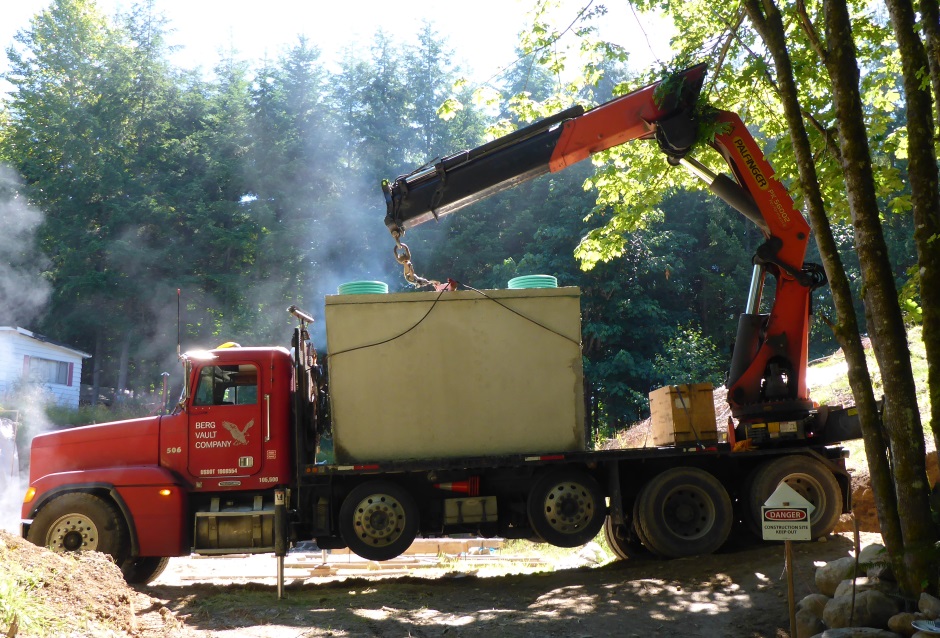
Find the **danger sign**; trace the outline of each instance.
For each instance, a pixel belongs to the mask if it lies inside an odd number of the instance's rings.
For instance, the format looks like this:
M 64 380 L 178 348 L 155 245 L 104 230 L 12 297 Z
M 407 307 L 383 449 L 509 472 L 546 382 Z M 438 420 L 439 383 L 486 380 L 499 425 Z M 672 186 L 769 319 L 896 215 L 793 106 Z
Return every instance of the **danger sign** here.
M 781 509 L 765 508 L 764 514 L 765 520 L 778 521 L 799 521 L 807 519 L 808 515 L 806 509 Z
M 762 536 L 764 540 L 805 541 L 812 540 L 811 531 L 810 515 L 815 507 L 800 494 L 782 481 L 775 491 L 767 500 L 762 508 Z

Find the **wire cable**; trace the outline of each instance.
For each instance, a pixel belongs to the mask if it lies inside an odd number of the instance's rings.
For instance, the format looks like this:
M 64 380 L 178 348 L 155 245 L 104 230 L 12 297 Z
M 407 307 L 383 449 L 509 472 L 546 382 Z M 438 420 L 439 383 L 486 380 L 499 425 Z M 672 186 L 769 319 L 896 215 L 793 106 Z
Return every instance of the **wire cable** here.
M 414 324 L 398 334 L 382 340 L 349 348 L 328 354 L 331 358 L 339 355 L 364 349 L 383 345 L 402 337 L 414 330 L 430 315 L 447 290 L 445 289 L 440 291 L 425 314 Z M 472 291 L 493 302 L 523 319 L 578 346 L 580 350 L 581 345 L 580 340 L 576 340 L 525 315 L 481 291 L 465 284 L 455 282 L 460 286 Z

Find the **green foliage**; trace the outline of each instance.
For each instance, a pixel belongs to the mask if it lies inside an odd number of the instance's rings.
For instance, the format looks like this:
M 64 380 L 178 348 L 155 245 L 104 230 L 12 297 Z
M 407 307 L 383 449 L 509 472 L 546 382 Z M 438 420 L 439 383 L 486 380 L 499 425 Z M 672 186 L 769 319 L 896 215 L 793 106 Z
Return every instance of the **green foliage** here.
M 918 267 L 914 265 L 907 270 L 908 278 L 900 290 L 899 297 L 900 304 L 905 317 L 905 322 L 909 325 L 918 325 L 922 323 L 923 319 L 923 311 L 919 301 L 920 280 Z
M 175 289 L 182 289 L 183 348 L 212 346 L 231 339 L 246 345 L 284 343 L 290 330 L 285 307 L 296 302 L 314 312 L 345 277 L 397 280 L 400 272 L 382 246 L 390 246 L 377 181 L 445 152 L 477 145 L 483 136 L 483 117 L 478 108 L 463 108 L 446 122 L 435 115 L 456 81 L 457 71 L 448 61 L 453 57 L 429 24 L 422 27 L 416 45 L 402 46 L 379 34 L 371 51 L 348 53 L 337 73 L 328 71 L 317 49 L 303 38 L 276 58 L 253 71 L 231 51 L 219 60 L 210 79 L 171 66 L 167 57 L 165 22 L 146 2 L 109 22 L 90 1 L 56 0 L 17 36 L 7 79 L 15 88 L 0 110 L 0 152 L 23 178 L 30 203 L 46 215 L 37 240 L 52 262 L 45 273 L 54 291 L 44 319 L 29 327 L 94 354 L 84 371 L 87 384 L 98 369 L 101 385 L 145 390 L 158 382 L 161 371 L 172 368 L 176 337 Z M 471 105 L 470 89 L 464 86 L 455 98 Z
M 54 405 L 47 406 L 44 410 L 45 416 L 49 423 L 57 427 L 67 427 L 78 426 L 144 417 L 150 415 L 150 408 L 136 401 L 128 401 L 110 406 L 100 404 L 92 406 L 81 406 L 77 408 L 70 408 Z M 23 422 L 28 427 L 30 423 Z
M 66 626 L 65 621 L 53 612 L 36 593 L 44 585 L 41 576 L 26 571 L 6 554 L 16 551 L 15 547 L 9 547 L 0 541 L 0 556 L 4 556 L 4 560 L 0 561 L 0 630 L 6 635 L 51 636 L 63 634 L 75 628 Z
M 661 379 L 661 385 L 675 385 L 693 382 L 697 383 L 708 382 L 716 386 L 722 386 L 727 365 L 725 358 L 719 355 L 717 348 L 710 338 L 704 335 L 699 327 L 692 324 L 677 326 L 674 334 L 665 344 L 663 353 L 657 354 L 654 360 L 654 366 Z

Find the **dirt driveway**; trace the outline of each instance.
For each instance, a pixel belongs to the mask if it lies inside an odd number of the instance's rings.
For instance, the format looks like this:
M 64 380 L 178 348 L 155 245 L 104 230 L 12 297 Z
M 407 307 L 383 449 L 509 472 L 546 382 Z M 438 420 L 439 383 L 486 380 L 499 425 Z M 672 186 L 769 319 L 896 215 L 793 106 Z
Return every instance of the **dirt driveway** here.
M 365 576 L 296 577 L 287 583 L 285 600 L 277 601 L 274 577 L 275 563 L 270 555 L 235 559 L 174 559 L 163 577 L 139 591 L 150 598 L 150 608 L 136 610 L 138 635 L 233 638 L 350 636 L 401 637 L 449 636 L 569 637 L 652 636 L 775 638 L 790 635 L 782 545 L 758 545 L 742 540 L 716 555 L 668 561 L 633 559 L 590 568 L 564 568 L 542 573 L 510 573 L 488 576 L 449 569 L 415 569 L 408 575 L 387 575 L 360 570 Z M 796 600 L 814 591 L 814 563 L 844 556 L 852 549 L 849 535 L 833 535 L 823 542 L 794 544 Z M 880 542 L 879 535 L 865 534 L 862 543 Z

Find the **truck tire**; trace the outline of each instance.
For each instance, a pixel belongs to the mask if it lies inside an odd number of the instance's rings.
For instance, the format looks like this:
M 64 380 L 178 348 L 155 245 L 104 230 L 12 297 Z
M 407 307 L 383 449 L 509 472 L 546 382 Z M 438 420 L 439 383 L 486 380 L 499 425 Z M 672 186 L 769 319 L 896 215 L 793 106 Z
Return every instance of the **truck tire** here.
M 645 548 L 632 530 L 633 525 L 628 524 L 624 525 L 615 525 L 608 515 L 604 525 L 604 531 L 605 539 L 612 552 L 621 560 L 625 560 L 645 554 L 649 551 Z
M 637 509 L 638 515 L 637 525 L 642 529 L 643 543 L 655 553 L 668 558 L 673 558 L 712 553 L 722 546 L 729 536 L 733 520 L 733 509 L 729 495 L 721 483 L 711 474 L 701 469 L 690 467 L 676 467 L 665 471 L 652 479 L 641 492 Z
M 97 551 L 111 555 L 117 565 L 123 564 L 129 552 L 129 537 L 126 524 L 116 507 L 108 501 L 87 493 L 70 493 L 55 498 L 41 508 L 35 517 L 27 535 L 27 540 L 37 545 L 47 547 L 57 552 Z
M 354 553 L 367 560 L 384 561 L 397 557 L 410 547 L 417 534 L 420 512 L 414 498 L 401 485 L 385 480 L 372 480 L 355 487 L 344 500 L 339 513 L 339 530 L 344 541 Z
M 585 544 L 594 538 L 602 527 L 606 518 L 606 505 L 604 496 L 596 480 L 587 473 L 577 470 L 560 470 L 547 473 L 537 480 L 527 498 L 527 512 L 532 530 L 547 543 L 561 547 L 575 547 Z
M 144 585 L 148 584 L 160 576 L 167 566 L 170 558 L 164 557 L 139 557 L 135 559 L 128 559 L 122 564 L 121 569 L 126 582 L 133 585 Z
M 748 494 L 749 526 L 760 536 L 762 527 L 762 507 L 768 498 L 776 489 L 780 482 L 784 482 L 816 507 L 810 515 L 811 534 L 814 539 L 826 536 L 834 529 L 842 512 L 842 491 L 837 480 L 829 469 L 818 459 L 802 454 L 796 454 L 777 458 L 759 466 L 753 475 Z
M 633 532 L 638 540 L 648 553 L 661 558 L 661 554 L 653 546 L 647 537 L 642 525 L 640 510 L 640 504 L 643 498 L 643 494 L 648 484 L 642 487 L 635 500 L 632 509 L 633 513 L 632 524 Z

